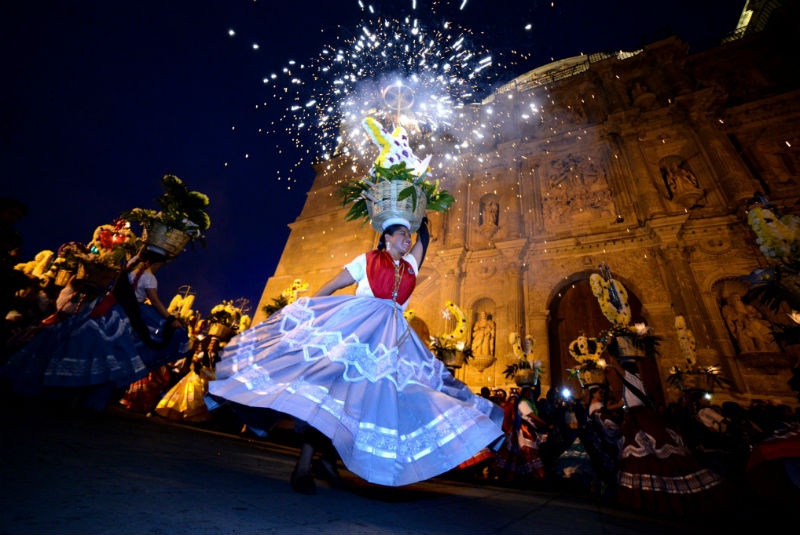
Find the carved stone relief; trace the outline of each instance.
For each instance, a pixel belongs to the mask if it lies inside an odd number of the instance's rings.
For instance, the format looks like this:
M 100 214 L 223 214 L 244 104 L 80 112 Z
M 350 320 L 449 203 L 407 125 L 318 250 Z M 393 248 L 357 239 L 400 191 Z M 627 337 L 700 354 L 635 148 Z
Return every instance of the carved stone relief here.
M 597 159 L 590 156 L 568 153 L 563 156 L 551 159 L 548 163 L 549 174 L 543 186 L 542 199 L 543 217 L 547 226 L 551 228 L 567 225 L 572 227 L 577 222 L 587 222 L 601 219 L 614 220 L 614 207 L 605 169 L 598 163 Z
M 800 174 L 800 137 L 788 135 L 776 138 L 771 136 L 767 139 L 759 139 L 755 146 L 758 158 L 763 164 L 763 177 L 774 186 L 784 187 L 798 185 L 797 178 Z
M 657 99 L 656 95 L 649 88 L 643 81 L 635 81 L 630 89 L 630 94 L 633 105 L 644 111 L 648 111 L 655 108 Z

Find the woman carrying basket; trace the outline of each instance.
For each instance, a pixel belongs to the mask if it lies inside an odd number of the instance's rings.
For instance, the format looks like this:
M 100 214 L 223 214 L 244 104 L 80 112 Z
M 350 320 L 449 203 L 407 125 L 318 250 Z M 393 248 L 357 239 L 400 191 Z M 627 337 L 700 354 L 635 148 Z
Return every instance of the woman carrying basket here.
M 472 393 L 466 385 L 455 379 L 409 326 L 402 313 L 415 286 L 418 267 L 424 258 L 428 233 L 424 220 L 412 248 L 409 222 L 389 218 L 376 249 L 357 257 L 312 297 L 299 299 L 258 325 L 231 339 L 216 367 L 217 380 L 210 382 L 210 394 L 244 407 L 253 416 L 258 415 L 248 408 L 272 409 L 293 416 L 330 439 L 349 471 L 373 483 L 396 487 L 431 478 L 455 467 L 501 436 L 502 411 L 490 401 Z M 315 487 L 311 471 L 313 452 L 322 444 L 313 440 L 314 430 L 309 430 L 292 476 L 292 486 L 297 492 L 312 493 Z M 330 295 L 357 282 L 356 295 Z M 324 472 L 335 478 L 335 467 L 327 458 Z
M 214 401 L 230 402 L 240 415 L 250 416 L 250 426 L 269 421 L 269 410 L 286 413 L 308 426 L 300 456 L 292 474 L 292 488 L 300 493 L 315 493 L 315 484 L 311 472 L 313 453 L 327 441 L 313 442 L 314 429 L 331 441 L 347 469 L 371 483 L 398 487 L 431 478 L 454 468 L 502 436 L 502 410 L 487 399 L 473 394 L 467 386 L 453 377 L 402 317 L 414 288 L 429 240 L 426 218 L 389 217 L 381 222 L 379 243 L 374 250 L 359 255 L 311 297 L 301 298 L 273 314 L 265 321 L 234 337 L 223 351 L 216 368 L 217 380 L 209 382 L 209 393 Z M 328 456 L 321 474 L 335 481 L 336 471 Z M 337 290 L 357 283 L 355 295 L 333 295 Z M 412 230 L 419 224 L 417 238 L 412 247 Z

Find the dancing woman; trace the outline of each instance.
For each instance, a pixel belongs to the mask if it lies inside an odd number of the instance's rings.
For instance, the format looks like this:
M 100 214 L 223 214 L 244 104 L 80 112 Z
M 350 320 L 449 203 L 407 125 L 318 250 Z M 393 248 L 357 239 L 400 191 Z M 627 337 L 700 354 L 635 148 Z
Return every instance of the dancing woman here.
M 402 314 L 415 287 L 418 270 L 423 261 L 429 239 L 426 218 L 422 222 L 413 247 L 410 221 L 398 217 L 384 221 L 377 249 L 360 255 L 309 298 L 301 298 L 272 315 L 266 321 L 234 337 L 226 347 L 216 368 L 217 378 L 208 385 L 212 399 L 233 404 L 257 419 L 269 410 L 288 414 L 330 439 L 347 469 L 371 483 L 392 486 L 407 485 L 439 475 L 459 465 L 502 436 L 502 410 L 489 400 L 476 395 L 463 383 L 454 378 L 415 333 Z M 309 439 L 304 443 L 290 481 L 297 492 L 313 493 L 312 458 L 318 445 Z M 331 295 L 338 290 L 357 283 L 355 295 Z

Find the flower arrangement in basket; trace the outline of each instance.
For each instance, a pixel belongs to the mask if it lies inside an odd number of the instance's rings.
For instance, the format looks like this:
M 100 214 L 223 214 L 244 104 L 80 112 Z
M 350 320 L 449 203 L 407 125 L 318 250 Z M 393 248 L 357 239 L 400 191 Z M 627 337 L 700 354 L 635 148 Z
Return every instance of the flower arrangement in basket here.
M 209 324 L 208 329 L 209 336 L 213 336 L 225 341 L 229 340 L 232 336 L 246 330 L 250 325 L 251 319 L 247 312 L 247 307 L 248 301 L 242 298 L 235 302 L 230 300 L 224 300 L 213 307 L 207 319 Z
M 777 314 L 784 308 L 790 309 L 787 315 L 790 321 L 786 323 L 775 324 L 775 339 L 787 345 L 800 344 L 800 216 L 781 213 L 778 208 L 767 200 L 762 193 L 758 193 L 751 201 L 747 214 L 747 221 L 756 236 L 756 241 L 767 262 L 767 267 L 758 268 L 740 279 L 748 283 L 749 287 L 747 294 L 742 298 L 746 303 L 758 301 Z
M 167 174 L 162 177 L 161 182 L 163 193 L 155 199 L 159 209 L 136 208 L 123 212 L 122 217 L 130 221 L 139 223 L 142 227 L 142 239 L 149 246 L 158 252 L 167 256 L 174 256 L 181 252 L 187 244 L 198 242 L 205 246 L 205 233 L 210 227 L 210 218 L 207 211 L 210 203 L 209 197 L 198 191 L 191 190 L 175 175 Z
M 677 365 L 670 368 L 666 383 L 684 392 L 713 392 L 715 387 L 722 387 L 730 384 L 730 381 L 723 377 L 720 366 L 716 365 L 708 366 L 699 366 L 696 359 L 696 342 L 693 333 L 687 326 L 684 316 L 678 315 L 675 320 L 675 325 L 681 350 L 686 364 L 682 367 Z
M 446 212 L 455 200 L 451 194 L 440 187 L 439 181 L 431 182 L 425 178 L 429 169 L 430 156 L 423 161 L 416 158 L 408 145 L 408 137 L 403 127 L 398 127 L 391 134 L 386 130 L 372 117 L 367 117 L 364 122 L 364 126 L 374 143 L 381 148 L 381 152 L 371 169 L 369 177 L 343 183 L 337 192 L 343 206 L 351 206 L 345 217 L 347 221 L 358 220 L 369 221 L 377 232 L 382 231 L 382 223 L 392 217 L 402 217 L 410 222 L 412 233 L 418 229 L 426 210 Z
M 442 316 L 447 320 L 455 318 L 456 322 L 454 327 L 450 332 L 437 336 L 431 336 L 429 346 L 433 354 L 448 367 L 459 368 L 467 361 L 473 357 L 472 350 L 465 341 L 466 335 L 466 317 L 462 310 L 452 301 L 447 301 L 445 305 L 445 309 Z
M 88 247 L 81 243 L 72 241 L 63 244 L 56 250 L 56 259 L 52 262 L 50 270 L 54 272 L 56 284 L 60 286 L 65 286 L 70 278 L 77 272 L 79 261 L 79 254 L 88 254 Z
M 103 289 L 111 284 L 130 258 L 140 248 L 140 240 L 130 229 L 126 221 L 119 219 L 110 224 L 99 225 L 94 231 L 92 240 L 87 245 L 77 242 L 68 242 L 59 247 L 56 259 L 51 266 L 57 285 L 64 286 L 72 275 L 88 289 Z
M 583 388 L 587 388 L 593 385 L 600 385 L 605 383 L 605 374 L 606 362 L 601 356 L 606 349 L 607 345 L 603 339 L 590 338 L 583 335 L 580 335 L 568 345 L 568 350 L 573 359 L 578 363 L 577 367 L 567 369 L 569 376 L 577 378 Z
M 509 342 L 512 347 L 512 351 L 516 360 L 506 366 L 503 373 L 507 380 L 514 379 L 518 386 L 532 386 L 537 383 L 543 370 L 542 363 L 540 360 L 533 361 L 533 352 L 535 345 L 535 341 L 531 335 L 525 335 L 524 339 L 516 332 L 509 333 Z
M 606 264 L 601 264 L 601 274 L 593 273 L 589 279 L 590 285 L 594 295 L 597 299 L 603 314 L 611 323 L 611 328 L 601 332 L 597 338 L 606 344 L 608 351 L 619 359 L 653 357 L 657 352 L 662 337 L 653 334 L 652 329 L 642 323 L 631 324 L 632 314 L 628 299 L 627 290 L 621 282 L 611 277 L 610 270 Z
M 730 385 L 730 381 L 722 375 L 721 367 L 717 365 L 705 366 L 699 366 L 695 363 L 687 363 L 684 367 L 676 365 L 670 368 L 668 376 L 666 380 L 667 384 L 680 390 L 687 393 L 698 392 L 713 392 L 716 387 L 724 387 Z
M 94 232 L 92 241 L 88 245 L 88 252 L 91 256 L 92 261 L 99 263 L 111 268 L 117 269 L 126 264 L 129 259 L 137 253 L 141 246 L 141 241 L 130 228 L 129 222 L 123 219 L 116 219 L 110 224 L 104 224 L 97 227 Z

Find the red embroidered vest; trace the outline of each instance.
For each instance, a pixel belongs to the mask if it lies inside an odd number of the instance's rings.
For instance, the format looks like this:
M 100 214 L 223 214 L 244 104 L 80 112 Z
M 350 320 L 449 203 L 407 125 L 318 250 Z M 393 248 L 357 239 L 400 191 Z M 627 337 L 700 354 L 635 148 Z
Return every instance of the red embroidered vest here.
M 386 299 L 392 299 L 392 293 L 396 284 L 395 271 L 395 264 L 390 254 L 386 251 L 373 250 L 366 254 L 366 274 L 372 291 L 375 297 Z M 405 303 L 413 292 L 416 282 L 416 276 L 410 263 L 401 258 L 399 266 L 401 275 L 396 302 L 401 305 Z

